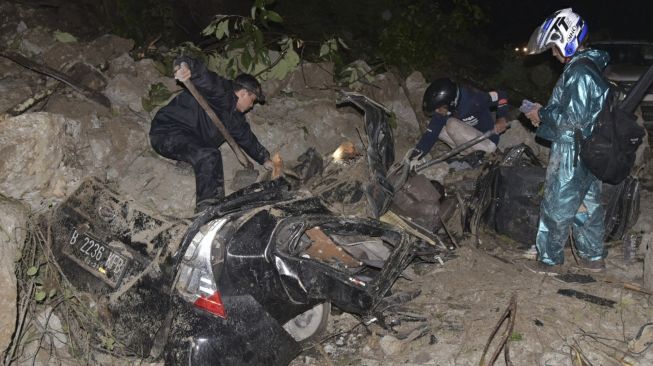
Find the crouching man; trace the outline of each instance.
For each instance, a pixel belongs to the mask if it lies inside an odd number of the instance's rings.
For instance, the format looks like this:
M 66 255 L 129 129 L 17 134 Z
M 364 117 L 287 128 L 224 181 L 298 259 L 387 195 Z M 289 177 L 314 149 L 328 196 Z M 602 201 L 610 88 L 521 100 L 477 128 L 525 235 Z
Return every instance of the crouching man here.
M 225 195 L 223 166 L 220 147 L 226 140 L 194 97 L 188 90 L 185 90 L 159 110 L 152 121 L 149 135 L 151 144 L 154 150 L 164 157 L 189 163 L 193 167 L 196 183 L 196 212 L 202 211 Z M 254 160 L 269 170 L 273 167 L 268 150 L 262 146 L 251 130 L 245 116 L 256 102 L 261 103 L 266 101 L 259 82 L 250 74 L 241 74 L 233 80 L 227 80 L 208 70 L 204 64 L 192 58 L 180 57 L 175 62 L 175 78 L 183 82 L 190 79 L 222 122 L 237 144 Z
M 430 151 L 438 139 L 442 140 L 452 148 L 475 138 L 490 130 L 494 130 L 497 134 L 469 148 L 473 150 L 479 150 L 489 153 L 495 152 L 499 139 L 499 134 L 504 132 L 508 125 L 505 117 L 508 111 L 508 102 L 504 91 L 491 91 L 486 93 L 464 86 L 459 85 L 448 78 L 442 78 L 434 81 L 428 86 L 424 94 L 422 107 L 425 114 L 432 117 L 426 131 L 422 136 L 413 151 L 411 159 L 421 158 Z M 491 108 L 496 108 L 496 122 L 492 116 Z

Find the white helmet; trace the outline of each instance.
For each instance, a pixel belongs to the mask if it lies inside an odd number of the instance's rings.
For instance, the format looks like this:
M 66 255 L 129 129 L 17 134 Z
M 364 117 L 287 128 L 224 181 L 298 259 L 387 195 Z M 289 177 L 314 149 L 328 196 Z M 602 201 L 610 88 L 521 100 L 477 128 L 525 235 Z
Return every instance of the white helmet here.
M 554 46 L 556 46 L 560 52 L 564 57 L 569 57 L 573 56 L 582 42 L 587 36 L 587 26 L 584 20 L 570 8 L 558 10 L 545 20 L 543 24 L 536 29 L 531 36 L 527 48 L 529 54 L 538 54 Z

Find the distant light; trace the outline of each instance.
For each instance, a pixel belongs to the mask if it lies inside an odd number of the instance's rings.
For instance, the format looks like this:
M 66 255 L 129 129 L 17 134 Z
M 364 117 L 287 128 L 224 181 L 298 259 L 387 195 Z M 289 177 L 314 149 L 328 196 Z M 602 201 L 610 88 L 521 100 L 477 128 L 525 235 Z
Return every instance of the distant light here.
M 527 47 L 523 47 L 523 51 L 524 53 L 528 52 L 528 48 Z
M 519 52 L 520 49 L 517 47 L 515 48 L 515 52 Z

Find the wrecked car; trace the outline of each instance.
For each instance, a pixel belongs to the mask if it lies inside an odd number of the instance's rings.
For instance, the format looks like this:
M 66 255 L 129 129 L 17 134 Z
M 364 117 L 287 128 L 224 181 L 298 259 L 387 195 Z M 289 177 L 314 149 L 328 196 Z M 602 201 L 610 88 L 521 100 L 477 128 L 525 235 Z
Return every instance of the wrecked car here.
M 67 280 L 95 308 L 105 327 L 127 355 L 157 360 L 162 359 L 168 364 L 215 365 L 286 365 L 298 355 L 304 343 L 309 342 L 325 329 L 332 305 L 364 318 L 377 319 L 376 309 L 398 277 L 423 246 L 422 240 L 392 225 L 373 219 L 343 216 L 330 210 L 321 197 L 292 190 L 284 179 L 254 184 L 234 193 L 191 219 L 179 219 L 156 215 L 134 202 L 121 197 L 100 181 L 90 178 L 56 209 L 50 224 L 53 231 L 53 252 Z M 369 145 L 368 156 L 382 161 L 370 170 L 373 179 L 368 192 L 383 184 L 385 170 L 391 163 L 392 134 L 377 134 Z M 384 195 L 368 194 L 369 203 L 382 202 L 377 207 L 388 206 Z M 91 333 L 101 334 L 103 330 L 89 326 Z
M 507 150 L 500 161 L 489 163 L 484 174 L 478 178 L 474 192 L 467 203 L 467 208 L 463 217 L 465 231 L 475 234 L 485 227 L 499 234 L 505 235 L 527 248 L 535 241 L 538 225 L 540 203 L 543 197 L 546 168 L 527 145 L 521 144 Z M 605 210 L 604 224 L 605 226 L 604 241 L 616 241 L 623 240 L 639 217 L 640 185 L 638 178 L 631 175 L 618 185 L 603 183 L 601 200 Z

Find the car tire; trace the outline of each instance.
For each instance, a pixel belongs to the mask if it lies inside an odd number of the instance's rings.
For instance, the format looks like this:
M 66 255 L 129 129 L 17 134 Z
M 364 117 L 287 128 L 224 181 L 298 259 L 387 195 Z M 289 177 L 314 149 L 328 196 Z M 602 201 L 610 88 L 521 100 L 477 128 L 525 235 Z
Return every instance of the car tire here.
M 326 302 L 317 305 L 287 322 L 283 327 L 296 341 L 302 344 L 310 343 L 316 339 L 326 328 L 330 314 L 331 308 L 331 302 Z

